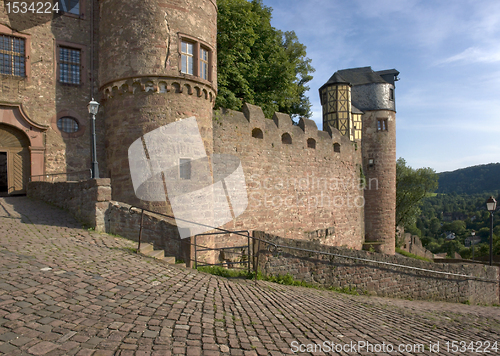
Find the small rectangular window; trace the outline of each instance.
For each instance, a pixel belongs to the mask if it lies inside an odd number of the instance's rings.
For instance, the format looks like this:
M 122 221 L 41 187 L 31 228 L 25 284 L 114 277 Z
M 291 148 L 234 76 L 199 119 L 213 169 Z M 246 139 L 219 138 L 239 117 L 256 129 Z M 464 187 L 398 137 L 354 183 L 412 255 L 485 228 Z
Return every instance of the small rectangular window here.
M 186 74 L 190 74 L 193 75 L 193 43 L 186 42 L 182 41 L 181 44 L 181 61 L 182 63 L 181 68 L 181 72 Z
M 387 123 L 387 119 L 378 119 L 377 124 L 377 131 L 388 131 Z
M 191 178 L 191 160 L 189 159 L 180 159 L 179 164 L 179 175 L 180 179 L 190 180 Z
M 202 48 L 200 48 L 200 77 L 203 79 L 208 80 L 208 51 Z
M 16 37 L 4 35 L 0 35 L 0 73 L 3 74 L 25 77 L 26 72 L 25 39 Z
M 81 80 L 81 52 L 79 49 L 75 49 L 66 47 L 59 47 L 59 80 L 61 83 L 76 84 L 80 84 Z
M 392 102 L 394 99 L 394 89 L 392 88 L 390 88 L 389 94 L 389 98 Z
M 75 15 L 80 15 L 80 1 L 78 0 L 59 0 L 59 9 L 64 13 L 69 13 Z

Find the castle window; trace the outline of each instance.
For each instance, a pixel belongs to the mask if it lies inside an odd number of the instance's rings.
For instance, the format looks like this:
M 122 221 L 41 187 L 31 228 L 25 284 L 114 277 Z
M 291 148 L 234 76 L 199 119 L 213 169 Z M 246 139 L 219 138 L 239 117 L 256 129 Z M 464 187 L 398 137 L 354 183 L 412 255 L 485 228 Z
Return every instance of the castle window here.
M 181 179 L 190 180 L 191 178 L 191 159 L 180 159 L 179 162 L 179 176 Z
M 202 42 L 196 38 L 186 35 L 181 34 L 179 38 L 179 54 L 181 63 L 179 64 L 180 73 L 195 76 L 208 81 L 212 80 L 211 66 L 212 58 L 212 52 L 208 44 Z
M 26 76 L 26 66 L 25 43 L 25 39 L 17 37 L 4 35 L 0 35 L 0 73 L 3 74 L 24 77 Z
M 340 144 L 338 143 L 334 143 L 333 146 L 334 152 L 340 153 Z
M 282 144 L 292 144 L 292 139 L 290 135 L 291 134 L 285 133 L 282 136 Z
M 200 48 L 200 77 L 203 79 L 208 80 L 209 58 L 209 54 L 207 50 L 203 48 Z
M 394 99 L 394 89 L 392 88 L 390 88 L 389 93 L 389 98 L 392 102 Z
M 79 129 L 79 124 L 74 118 L 66 116 L 62 117 L 57 120 L 57 125 L 58 129 L 62 132 L 69 133 L 74 133 L 78 131 Z
M 313 138 L 309 138 L 307 141 L 307 147 L 310 148 L 315 149 L 316 147 L 316 142 Z
M 69 84 L 81 84 L 81 71 L 82 59 L 81 50 L 77 48 L 73 48 L 60 46 L 59 48 L 58 65 L 58 76 L 59 82 Z
M 258 128 L 254 128 L 252 131 L 252 137 L 254 138 L 263 139 L 263 134 L 262 130 L 261 130 Z
M 377 131 L 388 131 L 387 123 L 387 119 L 378 119 L 377 122 Z
M 187 74 L 191 74 L 192 76 L 194 72 L 193 57 L 193 47 L 194 47 L 193 43 L 182 41 L 181 44 L 181 72 Z
M 59 0 L 59 10 L 64 13 L 80 16 L 80 0 Z

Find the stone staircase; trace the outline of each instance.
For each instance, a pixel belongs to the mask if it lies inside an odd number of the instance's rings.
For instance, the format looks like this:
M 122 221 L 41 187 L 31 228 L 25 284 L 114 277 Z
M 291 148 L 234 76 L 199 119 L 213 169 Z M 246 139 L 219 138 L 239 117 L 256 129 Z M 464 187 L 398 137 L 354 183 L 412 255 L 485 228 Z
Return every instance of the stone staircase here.
M 175 257 L 173 256 L 165 256 L 165 254 L 164 250 L 154 250 L 154 248 L 153 244 L 147 243 L 141 243 L 140 251 L 139 252 L 144 255 L 147 256 L 160 260 L 162 260 L 169 264 L 175 264 Z

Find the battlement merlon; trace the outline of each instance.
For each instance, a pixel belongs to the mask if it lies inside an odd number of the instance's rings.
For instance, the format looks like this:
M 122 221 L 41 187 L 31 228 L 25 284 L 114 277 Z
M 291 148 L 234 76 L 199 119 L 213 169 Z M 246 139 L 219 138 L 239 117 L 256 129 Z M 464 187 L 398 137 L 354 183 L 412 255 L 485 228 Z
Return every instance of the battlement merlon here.
M 294 125 L 291 117 L 287 114 L 278 112 L 274 113 L 272 120 L 266 118 L 261 107 L 246 103 L 242 106 L 242 111 L 237 111 L 229 109 L 214 110 L 214 117 L 218 125 L 214 121 L 214 127 L 223 126 L 229 130 L 234 130 L 245 136 L 252 137 L 253 129 L 259 129 L 263 132 L 263 136 L 265 141 L 269 139 L 275 143 L 279 143 L 281 136 L 285 133 L 291 134 L 293 148 L 298 146 L 307 147 L 307 140 L 311 139 L 315 140 L 317 149 L 322 150 L 331 150 L 333 144 L 339 144 L 342 148 L 342 152 L 350 151 L 355 149 L 349 138 L 344 136 L 334 127 L 328 127 L 323 131 L 318 129 L 316 124 L 313 120 L 302 118 L 299 121 L 298 126 Z

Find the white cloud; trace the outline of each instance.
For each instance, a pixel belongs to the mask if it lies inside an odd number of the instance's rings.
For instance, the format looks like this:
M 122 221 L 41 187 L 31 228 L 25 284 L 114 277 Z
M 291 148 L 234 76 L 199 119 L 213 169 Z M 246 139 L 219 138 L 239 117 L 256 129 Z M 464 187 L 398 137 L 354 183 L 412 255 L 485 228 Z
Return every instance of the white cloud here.
M 500 62 L 500 46 L 497 45 L 495 48 L 490 46 L 483 48 L 477 46 L 473 46 L 468 48 L 460 53 L 457 54 L 438 62 L 439 65 L 447 64 L 455 62 L 460 62 L 469 64 L 472 63 L 491 63 Z

